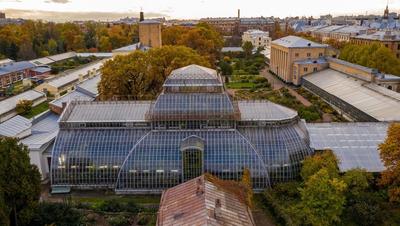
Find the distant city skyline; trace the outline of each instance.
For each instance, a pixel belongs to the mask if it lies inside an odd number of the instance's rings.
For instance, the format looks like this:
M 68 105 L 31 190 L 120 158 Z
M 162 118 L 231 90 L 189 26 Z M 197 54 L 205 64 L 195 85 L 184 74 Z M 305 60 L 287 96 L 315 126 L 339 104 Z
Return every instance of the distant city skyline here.
M 142 8 L 147 17 L 165 17 L 171 19 L 197 19 L 205 17 L 233 17 L 237 15 L 237 9 L 241 9 L 241 16 L 246 17 L 271 16 L 277 17 L 304 16 L 312 16 L 317 17 L 320 15 L 331 14 L 335 16 L 342 15 L 377 14 L 383 14 L 383 11 L 387 4 L 387 0 L 355 0 L 351 1 L 345 0 L 304 0 L 300 1 L 296 0 L 281 0 L 273 3 L 263 0 L 157 0 L 146 1 L 142 0 L 133 1 L 127 0 L 116 0 L 112 1 L 98 0 L 0 0 L 0 11 L 5 11 L 9 17 L 20 17 L 30 19 L 39 19 L 59 21 L 72 20 L 112 20 L 123 17 L 130 16 L 138 16 L 138 13 Z M 389 7 L 392 12 L 399 12 L 400 6 L 400 0 L 389 0 Z

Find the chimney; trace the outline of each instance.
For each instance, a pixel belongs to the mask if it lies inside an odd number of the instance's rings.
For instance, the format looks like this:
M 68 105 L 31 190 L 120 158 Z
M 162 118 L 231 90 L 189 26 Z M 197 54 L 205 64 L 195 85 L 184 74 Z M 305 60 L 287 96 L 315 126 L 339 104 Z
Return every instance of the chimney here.
M 140 17 L 139 21 L 141 22 L 144 21 L 144 14 L 142 10 L 140 13 Z
M 202 184 L 203 183 L 201 178 L 198 178 L 196 182 L 197 186 L 196 191 L 196 195 L 200 196 L 200 195 L 204 194 L 204 192 Z
M 220 199 L 216 199 L 215 202 L 214 216 L 217 221 L 220 218 L 221 214 L 221 210 L 222 204 L 221 206 L 221 201 Z
M 238 19 L 240 19 L 240 9 L 238 9 Z

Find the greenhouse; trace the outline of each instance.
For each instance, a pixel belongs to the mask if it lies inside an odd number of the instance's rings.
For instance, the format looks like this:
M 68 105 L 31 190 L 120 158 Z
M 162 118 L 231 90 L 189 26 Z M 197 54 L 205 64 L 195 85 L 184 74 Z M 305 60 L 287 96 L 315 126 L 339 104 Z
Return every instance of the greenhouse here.
M 56 139 L 52 155 L 51 170 L 51 184 L 54 189 L 63 187 L 81 189 L 110 188 L 121 194 L 159 193 L 163 190 L 197 177 L 205 173 L 210 173 L 223 179 L 240 180 L 244 169 L 250 169 L 254 191 L 261 191 L 275 183 L 290 180 L 298 177 L 301 161 L 313 153 L 305 124 L 294 111 L 267 101 L 234 101 L 224 92 L 222 80 L 215 70 L 194 65 L 174 70 L 164 83 L 164 90 L 155 101 L 143 101 L 95 102 L 75 101 L 69 103 L 60 119 L 60 131 Z

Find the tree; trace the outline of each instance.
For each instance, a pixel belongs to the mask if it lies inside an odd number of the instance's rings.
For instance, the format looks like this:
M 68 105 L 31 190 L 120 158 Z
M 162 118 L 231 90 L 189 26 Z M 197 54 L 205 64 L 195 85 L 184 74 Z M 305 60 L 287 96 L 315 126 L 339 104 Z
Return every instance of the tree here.
M 23 114 L 28 114 L 32 109 L 33 102 L 30 100 L 21 100 L 17 103 L 16 107 L 16 111 L 17 113 L 22 115 Z
M 331 150 L 327 150 L 322 152 L 321 152 L 309 157 L 308 157 L 304 160 L 302 168 L 300 173 L 303 180 L 306 181 L 320 170 L 324 168 L 326 168 L 328 173 L 331 177 L 338 177 L 339 173 L 339 171 L 337 167 L 337 160 L 335 156 Z
M 201 55 L 209 60 L 210 64 L 213 65 L 218 57 L 221 49 L 223 45 L 223 39 L 221 35 L 214 28 L 209 25 L 205 23 L 200 23 L 193 28 L 185 28 L 178 26 L 172 26 L 163 30 L 163 45 L 181 45 L 186 46 L 195 50 Z
M 345 197 L 344 193 L 346 190 L 346 184 L 341 180 L 337 178 L 332 178 L 326 168 L 323 168 L 309 178 L 305 183 L 305 187 L 300 189 L 301 197 L 301 204 L 305 218 L 307 223 L 317 226 L 326 225 L 333 225 L 340 221 L 340 217 L 343 211 L 345 202 Z
M 26 146 L 19 144 L 17 140 L 12 138 L 0 138 L 0 193 L 4 199 L 0 199 L 0 200 L 5 202 L 0 204 L 3 209 L 0 211 L 6 214 L 9 218 L 8 222 L 12 225 L 25 225 L 29 223 L 34 214 L 34 211 L 37 206 L 40 194 L 40 174 L 36 166 L 30 164 L 29 152 Z M 6 221 L 0 220 L 1 223 Z
M 100 39 L 99 43 L 99 47 L 100 51 L 108 52 L 112 50 L 112 47 L 109 37 L 105 36 L 102 36 Z
M 248 41 L 247 41 L 243 43 L 242 47 L 245 54 L 245 57 L 248 58 L 252 55 L 253 48 L 254 48 L 252 43 Z
M 102 77 L 99 85 L 100 99 L 107 100 L 117 97 L 121 99 L 130 99 L 130 98 L 142 100 L 156 97 L 161 91 L 162 85 L 169 74 L 175 69 L 189 65 L 194 64 L 210 67 L 210 65 L 206 59 L 198 54 L 192 49 L 182 46 L 162 46 L 164 47 L 151 49 L 147 52 L 137 51 L 125 56 L 118 56 L 111 60 L 106 62 L 102 69 Z
M 253 206 L 253 201 L 252 203 L 253 197 L 253 190 L 251 178 L 251 173 L 249 169 L 247 168 L 246 167 L 243 171 L 242 179 L 241 182 L 244 186 L 246 190 L 247 195 L 246 193 L 247 202 L 250 208 L 254 207 Z
M 372 174 L 365 171 L 366 170 L 358 169 L 353 169 L 348 171 L 344 174 L 342 178 L 343 180 L 346 184 L 348 188 L 348 192 L 347 193 L 348 199 L 357 198 L 361 193 L 365 192 L 370 188 L 370 184 L 373 178 Z
M 71 205 L 67 203 L 48 203 L 44 202 L 39 204 L 37 209 L 35 215 L 29 225 L 33 226 L 40 225 L 50 225 L 65 226 L 78 225 L 82 225 L 83 221 L 83 215 L 77 210 L 73 209 Z
M 50 39 L 47 44 L 48 48 L 48 50 L 49 54 L 53 55 L 57 53 L 57 43 L 54 39 Z
M 384 163 L 386 170 L 382 172 L 381 177 L 379 181 L 380 185 L 388 187 L 389 197 L 392 202 L 400 203 L 400 179 L 399 181 L 400 175 L 400 123 L 394 123 L 389 126 L 386 138 L 384 142 L 379 145 L 380 155 Z
M 219 65 L 222 75 L 232 75 L 233 73 L 233 69 L 230 63 L 226 62 L 225 60 L 221 60 L 219 64 Z
M 378 43 L 374 43 L 367 45 L 359 45 L 351 44 L 345 45 L 341 51 L 339 58 L 346 61 L 364 66 L 366 67 L 375 68 L 385 73 L 396 75 L 400 76 L 400 61 L 392 51 L 383 45 Z

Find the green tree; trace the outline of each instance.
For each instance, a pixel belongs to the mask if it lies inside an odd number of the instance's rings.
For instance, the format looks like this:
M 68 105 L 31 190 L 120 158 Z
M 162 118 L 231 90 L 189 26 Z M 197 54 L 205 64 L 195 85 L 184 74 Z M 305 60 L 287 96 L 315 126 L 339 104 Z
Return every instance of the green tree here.
M 353 169 L 348 171 L 344 174 L 342 178 L 343 180 L 346 184 L 348 188 L 348 190 L 347 195 L 349 199 L 355 197 L 359 196 L 361 193 L 366 192 L 370 188 L 370 184 L 373 179 L 373 177 L 371 173 L 369 173 L 362 169 Z
M 361 45 L 349 44 L 345 45 L 341 51 L 339 58 L 346 61 L 364 66 L 366 67 L 375 68 L 385 73 L 396 75 L 400 76 L 400 61 L 393 52 L 385 46 L 378 43 L 374 43 L 367 45 Z
M 254 48 L 252 43 L 248 41 L 247 41 L 243 43 L 242 47 L 245 54 L 245 57 L 248 58 L 252 55 L 253 48 Z
M 306 181 L 312 176 L 322 169 L 326 167 L 328 174 L 332 177 L 338 177 L 339 173 L 339 171 L 337 167 L 337 160 L 335 156 L 331 150 L 325 150 L 327 151 L 320 152 L 315 154 L 315 155 L 308 157 L 304 160 L 302 168 L 300 173 L 303 180 Z
M 175 69 L 192 64 L 196 64 L 208 67 L 211 67 L 206 59 L 198 54 L 192 49 L 182 46 L 162 46 L 164 47 L 152 49 L 146 52 L 136 51 L 131 54 L 124 56 L 118 56 L 113 59 L 105 63 L 102 69 L 102 77 L 99 86 L 100 98 L 103 100 L 108 100 L 116 97 L 122 99 L 132 98 L 135 99 L 144 99 L 155 98 L 160 92 L 163 84 L 167 76 Z
M 49 54 L 53 55 L 57 53 L 57 45 L 58 45 L 56 41 L 53 39 L 49 39 L 48 44 L 47 42 L 48 50 Z
M 317 226 L 325 225 L 323 226 L 334 225 L 340 221 L 340 217 L 344 209 L 346 185 L 343 181 L 337 178 L 332 178 L 326 168 L 324 168 L 308 178 L 304 187 L 300 189 L 302 211 L 305 217 L 307 223 Z
M 31 226 L 44 225 L 70 226 L 75 225 L 82 225 L 83 221 L 83 215 L 77 210 L 72 208 L 71 204 L 65 203 L 51 203 L 43 202 L 38 205 L 36 212 L 34 216 L 29 225 Z
M 227 62 L 223 60 L 221 60 L 219 64 L 219 65 L 222 75 L 232 75 L 233 73 L 233 69 L 230 63 Z
M 379 145 L 380 155 L 385 165 L 386 169 L 381 175 L 379 182 L 382 186 L 388 187 L 390 201 L 400 203 L 400 179 L 399 181 L 400 175 L 400 123 L 394 123 L 389 126 L 386 138 L 384 142 Z
M 0 138 L 0 194 L 2 193 L 3 198 L 1 201 L 5 202 L 0 204 L 3 209 L 0 212 L 4 212 L 6 216 L 9 216 L 9 222 L 13 225 L 25 225 L 29 223 L 34 215 L 34 211 L 37 206 L 40 194 L 40 174 L 36 166 L 30 164 L 29 152 L 26 146 L 19 144 L 17 140 L 12 138 Z M 8 222 L 3 220 L 0 220 L 0 222 Z

